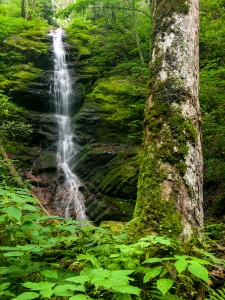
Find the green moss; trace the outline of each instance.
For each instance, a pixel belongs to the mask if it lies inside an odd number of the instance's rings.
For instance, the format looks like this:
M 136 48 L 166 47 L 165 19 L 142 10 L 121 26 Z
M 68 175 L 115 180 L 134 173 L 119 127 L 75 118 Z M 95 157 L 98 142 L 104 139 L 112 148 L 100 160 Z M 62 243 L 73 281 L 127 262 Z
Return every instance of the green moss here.
M 28 161 L 32 158 L 30 156 L 26 155 L 22 155 L 18 156 L 18 159 L 24 162 Z
M 139 156 L 140 149 L 124 147 L 123 145 L 116 146 L 110 145 L 102 145 L 101 148 L 98 144 L 95 150 L 94 145 L 88 145 L 83 148 L 77 160 L 76 170 L 79 170 L 79 175 L 84 181 L 88 183 L 91 193 L 95 194 L 98 202 L 99 216 L 95 219 L 95 223 L 105 219 L 105 215 L 110 216 L 111 220 L 121 220 L 126 221 L 131 219 L 133 214 L 137 191 L 137 184 L 140 161 L 140 154 Z M 104 211 L 109 208 L 109 213 Z M 98 213 L 94 207 L 96 216 Z M 93 203 L 93 198 L 90 202 Z
M 0 84 L 0 89 L 9 91 L 12 90 L 26 90 L 30 84 L 32 84 L 36 78 L 37 79 L 41 74 L 42 70 L 38 68 L 35 68 L 27 64 L 25 65 L 19 65 L 19 64 L 13 68 L 10 72 L 5 75 L 5 80 L 1 81 Z
M 156 8 L 153 20 L 153 30 L 152 39 L 154 40 L 157 33 L 162 31 L 164 32 L 168 32 L 173 31 L 175 30 L 171 28 L 174 23 L 173 15 L 176 14 L 188 14 L 190 5 L 190 1 L 188 0 L 169 0 L 171 1 L 163 0 L 155 0 L 153 4 L 157 7 Z M 156 2 L 157 4 L 154 3 Z
M 189 11 L 190 0 L 171 0 L 170 1 L 164 0 L 157 1 L 157 15 L 161 15 L 161 17 L 166 14 L 166 16 L 170 16 L 171 17 L 174 13 L 183 14 L 187 14 Z
M 184 87 L 182 79 L 167 71 L 167 79 L 162 81 L 158 75 L 165 60 L 172 70 L 176 58 L 171 51 L 162 55 L 157 45 L 159 41 L 155 42 L 155 37 L 160 33 L 159 37 L 163 39 L 163 34 L 169 34 L 173 29 L 174 20 L 172 15 L 179 14 L 187 14 L 189 10 L 189 1 L 180 0 L 176 1 L 153 1 L 153 5 L 156 9 L 154 15 L 154 21 L 152 49 L 154 52 L 154 60 L 151 67 L 149 86 L 149 94 L 152 100 L 150 107 L 147 107 L 145 117 L 145 150 L 140 171 L 138 186 L 138 198 L 134 216 L 135 218 L 131 230 L 135 237 L 150 234 L 154 232 L 158 234 L 167 235 L 178 238 L 182 231 L 182 221 L 181 216 L 176 208 L 176 195 L 175 186 L 172 187 L 168 186 L 168 200 L 164 193 L 166 188 L 162 186 L 173 175 L 180 179 L 184 174 L 187 168 L 185 161 L 189 148 L 188 143 L 196 144 L 197 132 L 194 125 L 194 121 L 183 116 L 181 110 L 182 104 L 186 103 L 187 99 L 192 97 L 189 90 Z
M 189 11 L 190 1 L 188 0 L 170 0 L 172 1 L 162 0 L 158 1 L 158 0 L 154 2 L 157 2 L 156 6 L 155 17 L 155 30 L 164 29 L 162 30 L 166 31 L 168 27 L 169 29 L 173 23 L 172 15 L 176 14 L 187 14 Z
M 89 74 L 93 75 L 98 74 L 98 68 L 94 66 L 88 65 L 84 65 L 79 71 L 82 75 L 85 74 Z
M 24 69 L 19 71 L 13 74 L 13 77 L 23 80 L 27 81 L 31 81 L 35 79 L 39 76 L 40 76 L 42 70 L 37 68 L 30 67 L 29 65 L 25 65 L 21 67 Z
M 134 202 L 126 201 L 126 199 L 114 197 L 106 195 L 104 195 L 102 199 L 108 206 L 112 206 L 116 208 L 116 210 L 118 210 L 120 216 L 119 220 L 122 221 L 126 221 L 130 220 L 132 215 L 133 215 L 135 203 Z
M 103 221 L 102 223 L 101 221 L 100 227 L 111 230 L 114 233 L 112 234 L 118 235 L 123 231 L 126 225 L 127 224 L 123 222 L 113 221 Z
M 17 35 L 15 36 L 11 36 L 5 40 L 5 46 L 7 47 L 11 47 L 24 51 L 33 51 L 39 53 L 47 53 L 49 49 L 48 45 L 47 43 L 37 39 L 32 39 L 28 36 L 22 35 Z
M 26 152 L 27 148 L 27 146 L 23 144 L 13 141 L 7 141 L 7 142 L 4 146 L 7 152 L 11 154 L 19 154 L 21 152 Z
M 138 198 L 134 216 L 135 219 L 133 224 L 130 229 L 131 233 L 135 236 L 135 239 L 143 235 L 155 233 L 174 237 L 178 237 L 182 230 L 181 218 L 176 209 L 175 201 L 162 199 L 162 195 L 161 184 L 163 180 L 167 178 L 167 174 L 161 170 L 161 163 L 156 151 L 155 152 L 150 145 L 146 150 L 144 154 L 141 166 L 138 187 Z
M 145 123 L 147 130 L 150 134 L 148 140 L 151 141 L 162 141 L 157 149 L 158 155 L 163 162 L 168 162 L 173 165 L 179 170 L 182 175 L 185 171 L 184 164 L 185 166 L 185 157 L 188 152 L 188 147 L 187 143 L 195 144 L 197 139 L 197 131 L 193 123 L 193 120 L 183 117 L 180 108 L 182 103 L 186 102 L 186 99 L 191 97 L 189 91 L 185 90 L 182 84 L 182 80 L 173 76 L 163 81 L 157 80 L 157 73 L 152 73 L 152 78 L 150 82 L 150 93 L 154 103 L 151 109 L 146 110 Z
M 99 175 L 97 180 L 100 180 L 100 184 L 99 186 L 103 193 L 111 193 L 112 195 L 119 196 L 123 195 L 129 197 L 130 201 L 135 200 L 138 171 L 139 158 L 136 156 L 132 158 L 126 160 L 122 159 L 121 154 L 112 160 L 108 166 L 108 172 L 103 175 L 101 179 Z M 131 187 L 133 183 L 133 188 Z
M 91 51 L 90 48 L 84 46 L 80 46 L 79 49 L 78 55 L 77 59 L 79 59 L 84 56 L 88 56 L 91 55 Z
M 91 93 L 87 95 L 87 101 L 83 109 L 84 110 L 88 109 L 97 111 L 97 112 L 102 121 L 99 125 L 96 122 L 94 135 L 98 141 L 109 142 L 113 141 L 118 142 L 141 143 L 141 136 L 143 115 L 145 98 L 145 92 L 146 88 L 142 86 L 138 86 L 134 84 L 131 81 L 120 76 L 112 76 L 112 77 L 101 79 L 97 81 Z

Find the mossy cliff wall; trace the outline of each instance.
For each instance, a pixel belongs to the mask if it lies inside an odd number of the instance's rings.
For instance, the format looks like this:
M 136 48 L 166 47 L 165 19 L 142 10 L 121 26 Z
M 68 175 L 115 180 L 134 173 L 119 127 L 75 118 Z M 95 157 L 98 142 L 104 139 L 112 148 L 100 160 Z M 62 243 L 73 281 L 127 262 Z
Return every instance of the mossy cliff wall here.
M 138 174 L 139 170 L 142 135 L 142 125 L 145 95 L 146 89 L 145 84 L 137 84 L 134 79 L 124 74 L 109 74 L 109 71 L 113 69 L 111 61 L 104 60 L 105 68 L 98 64 L 100 60 L 99 55 L 95 56 L 96 65 L 92 64 L 93 58 L 93 40 L 99 36 L 98 28 L 91 27 L 89 23 L 79 23 L 76 19 L 68 31 L 66 38 L 68 45 L 68 58 L 72 63 L 78 77 L 77 84 L 82 84 L 85 95 L 83 104 L 78 112 L 74 115 L 73 122 L 76 141 L 79 146 L 78 154 L 74 162 L 74 170 L 83 182 L 83 187 L 82 192 L 85 194 L 87 213 L 91 220 L 98 224 L 103 220 L 116 220 L 127 221 L 131 219 L 133 214 L 136 199 Z M 105 45 L 104 36 L 101 43 Z M 121 53 L 121 58 L 126 54 Z
M 79 176 L 83 182 L 82 190 L 86 199 L 87 215 L 98 224 L 103 220 L 119 220 L 126 221 L 132 218 L 136 197 L 139 166 L 139 156 L 142 133 L 142 121 L 145 92 L 145 87 L 133 84 L 132 80 L 124 76 L 114 75 L 105 77 L 99 74 L 98 68 L 94 67 L 86 60 L 91 58 L 91 51 L 88 47 L 88 43 L 80 32 L 76 41 L 68 38 L 69 44 L 65 44 L 67 51 L 67 62 L 73 84 L 74 94 L 73 120 L 75 137 L 78 153 L 74 161 L 74 170 Z M 57 174 L 56 159 L 57 137 L 57 126 L 55 118 L 50 112 L 51 106 L 53 106 L 49 91 L 52 83 L 53 70 L 54 70 L 51 47 L 52 41 L 46 30 L 43 34 L 36 34 L 30 35 L 24 32 L 16 36 L 11 36 L 4 41 L 5 50 L 20 59 L 16 61 L 16 67 L 6 74 L 5 80 L 1 82 L 2 86 L 7 93 L 12 96 L 12 100 L 29 109 L 26 120 L 33 125 L 33 134 L 20 144 L 11 143 L 6 147 L 12 158 L 17 158 L 17 166 L 21 171 L 21 175 L 28 179 L 34 187 L 33 191 L 51 213 L 64 214 L 55 206 L 54 199 L 56 187 L 62 178 L 63 174 Z
M 132 84 L 126 78 L 117 76 L 98 79 L 86 95 L 84 103 L 80 110 L 73 118 L 76 141 L 80 146 L 80 150 L 75 160 L 74 170 L 84 183 L 83 192 L 85 194 L 87 213 L 89 217 L 97 223 L 99 223 L 103 220 L 114 220 L 127 221 L 132 218 L 136 198 L 138 173 L 139 172 L 142 130 L 141 120 L 142 118 L 144 96 L 139 94 L 141 92 L 133 88 Z M 132 107 L 135 103 L 139 103 L 136 108 Z M 88 83 L 83 83 L 84 88 Z M 83 81 L 82 74 L 81 81 Z
M 30 23 L 16 35 L 10 35 L 6 37 L 1 45 L 1 51 L 4 62 L 0 79 L 0 89 L 4 91 L 10 97 L 12 101 L 25 108 L 23 115 L 24 122 L 32 125 L 33 132 L 25 137 L 19 135 L 9 141 L 4 145 L 10 157 L 15 160 L 15 166 L 19 171 L 24 180 L 28 180 L 33 186 L 33 191 L 50 211 L 51 210 L 56 181 L 56 163 L 55 154 L 57 139 L 57 125 L 54 116 L 45 112 L 49 109 L 49 93 L 53 71 L 53 63 L 51 47 L 52 42 L 51 38 L 48 34 L 50 29 L 46 22 L 39 23 L 34 26 Z
M 149 95 L 145 112 L 145 151 L 140 172 L 138 187 L 138 196 L 137 205 L 135 210 L 136 226 L 134 230 L 135 235 L 147 234 L 153 231 L 162 234 L 187 237 L 203 225 L 202 194 L 202 163 L 199 107 L 198 94 L 199 85 L 198 80 L 199 67 L 198 56 L 198 17 L 199 12 L 198 1 L 194 0 L 169 1 L 165 0 L 157 1 L 152 1 L 153 23 L 151 58 L 151 71 L 149 85 Z
M 10 96 L 14 102 L 16 102 L 20 105 L 33 110 L 42 111 L 46 109 L 46 104 L 48 100 L 48 93 L 52 74 L 53 64 L 50 48 L 51 48 L 51 40 L 48 34 L 49 27 L 45 26 L 44 28 L 40 28 L 39 31 L 32 29 L 24 30 L 19 34 L 10 36 L 5 39 L 1 48 L 1 52 L 7 54 L 5 58 L 5 63 L 7 67 L 3 68 L 2 73 L 0 76 L 0 89 L 2 90 Z

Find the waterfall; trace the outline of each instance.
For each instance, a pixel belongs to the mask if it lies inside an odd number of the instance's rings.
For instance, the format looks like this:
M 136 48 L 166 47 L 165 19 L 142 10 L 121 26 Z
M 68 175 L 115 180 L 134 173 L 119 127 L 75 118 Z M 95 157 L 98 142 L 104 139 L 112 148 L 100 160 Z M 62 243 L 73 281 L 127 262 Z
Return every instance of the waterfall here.
M 57 152 L 57 163 L 58 171 L 63 173 L 64 182 L 58 186 L 56 194 L 56 202 L 61 205 L 65 213 L 65 217 L 71 217 L 71 212 L 76 214 L 76 220 L 86 220 L 87 218 L 85 213 L 84 198 L 83 194 L 79 191 L 79 187 L 82 185 L 80 180 L 72 171 L 72 165 L 76 151 L 76 146 L 73 141 L 73 132 L 71 126 L 71 119 L 70 115 L 73 101 L 74 101 L 74 95 L 72 89 L 71 80 L 66 61 L 65 54 L 66 54 L 62 40 L 63 30 L 59 28 L 53 32 L 53 41 L 54 63 L 54 83 L 51 89 L 51 93 L 54 101 L 54 111 L 57 121 L 59 133 Z

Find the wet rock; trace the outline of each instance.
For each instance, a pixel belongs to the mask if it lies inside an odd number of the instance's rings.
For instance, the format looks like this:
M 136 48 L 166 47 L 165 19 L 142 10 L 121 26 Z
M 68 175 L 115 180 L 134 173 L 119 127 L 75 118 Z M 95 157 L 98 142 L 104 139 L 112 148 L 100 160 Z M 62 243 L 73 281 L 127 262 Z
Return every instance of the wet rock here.
M 140 148 L 131 144 L 127 138 L 130 133 L 126 125 L 128 121 L 125 107 L 121 119 L 117 110 L 116 102 L 131 97 L 123 91 L 122 98 L 115 96 L 111 97 L 112 91 L 106 90 L 97 93 L 95 98 L 85 97 L 85 92 L 90 92 L 98 75 L 98 71 L 90 66 L 82 64 L 78 59 L 75 63 L 69 61 L 68 65 L 73 84 L 74 102 L 71 108 L 71 115 L 73 115 L 74 141 L 78 144 L 73 169 L 84 184 L 80 189 L 85 197 L 86 212 L 90 219 L 99 225 L 103 220 L 127 221 L 132 218 L 136 198 Z M 33 192 L 52 214 L 64 215 L 64 209 L 55 202 L 57 191 L 57 186 L 61 183 L 62 191 L 65 195 L 63 174 L 59 174 L 56 165 L 56 155 L 58 136 L 57 120 L 53 114 L 53 104 L 50 90 L 53 86 L 53 63 L 51 50 L 48 54 L 48 61 L 43 69 L 41 75 L 30 83 L 28 88 L 12 91 L 11 95 L 14 101 L 31 110 L 26 119 L 33 124 L 34 132 L 28 139 L 29 147 L 24 154 L 29 157 L 21 171 L 34 187 Z M 68 59 L 73 56 L 69 52 Z M 108 103 L 103 102 L 107 98 Z M 116 117 L 112 116 L 117 113 Z
M 76 163 L 74 169 L 75 172 L 85 184 L 82 191 L 85 197 L 86 212 L 90 219 L 99 224 L 104 220 L 127 221 L 132 218 L 135 203 L 137 188 L 137 182 L 139 166 L 139 149 L 135 149 L 126 145 L 116 144 L 105 144 L 93 143 L 82 147 L 76 158 Z
M 33 172 L 37 173 L 41 171 L 41 170 L 45 170 L 54 171 L 56 170 L 56 153 L 46 150 L 44 150 L 39 157 L 35 160 L 33 165 L 32 168 Z

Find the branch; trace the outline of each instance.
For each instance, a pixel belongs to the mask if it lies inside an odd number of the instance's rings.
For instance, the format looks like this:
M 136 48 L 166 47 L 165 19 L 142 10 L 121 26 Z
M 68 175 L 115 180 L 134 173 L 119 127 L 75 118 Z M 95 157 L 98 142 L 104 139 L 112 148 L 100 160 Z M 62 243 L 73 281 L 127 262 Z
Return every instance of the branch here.
M 144 14 L 150 18 L 151 18 L 151 15 L 140 9 L 132 8 L 133 7 L 127 8 L 129 7 L 115 6 L 109 6 L 105 5 L 107 6 L 103 6 L 105 8 L 115 9 L 124 10 L 134 11 L 139 12 Z M 99 6 L 93 6 L 96 8 L 102 8 L 102 7 L 101 5 L 101 7 Z

